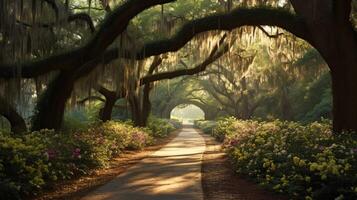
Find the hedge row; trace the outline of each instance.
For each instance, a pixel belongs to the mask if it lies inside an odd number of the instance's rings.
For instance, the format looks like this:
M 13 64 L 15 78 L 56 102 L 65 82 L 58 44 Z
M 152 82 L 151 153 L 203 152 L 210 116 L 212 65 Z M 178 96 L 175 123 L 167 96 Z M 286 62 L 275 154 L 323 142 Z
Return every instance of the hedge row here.
M 306 125 L 293 122 L 285 122 L 277 120 L 270 122 L 260 122 L 251 120 L 245 121 L 232 118 L 228 118 L 218 121 L 211 134 L 219 140 L 224 141 L 224 146 L 238 174 L 248 175 L 262 185 L 280 193 L 287 194 L 293 199 L 357 199 L 357 134 L 353 133 L 336 134 L 332 134 L 330 123 L 313 123 Z
M 72 133 L 57 133 L 51 130 L 42 130 L 38 132 L 33 132 L 20 136 L 16 137 L 9 133 L 0 133 L 0 192 L 1 198 L 8 199 L 20 199 L 28 195 L 35 195 L 43 189 L 50 187 L 59 180 L 72 179 L 91 172 L 93 169 L 106 167 L 112 158 L 119 155 L 124 150 L 131 149 L 133 150 L 140 149 L 152 143 L 155 136 L 164 137 L 175 128 L 171 123 L 156 119 L 152 119 L 149 128 L 138 128 L 134 127 L 129 123 L 109 121 L 105 123 L 93 125 L 86 130 Z M 160 121 L 159 125 L 156 121 Z

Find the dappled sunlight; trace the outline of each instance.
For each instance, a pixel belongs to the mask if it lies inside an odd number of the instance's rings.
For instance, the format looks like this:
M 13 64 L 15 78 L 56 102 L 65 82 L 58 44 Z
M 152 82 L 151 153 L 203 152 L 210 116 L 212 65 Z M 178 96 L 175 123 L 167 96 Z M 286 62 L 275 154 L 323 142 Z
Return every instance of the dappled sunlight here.
M 201 164 L 202 154 L 205 150 L 205 143 L 203 139 L 194 129 L 184 128 L 180 134 L 168 144 L 164 147 L 128 170 L 128 171 L 83 199 L 85 200 L 114 199 L 189 199 L 202 199 L 201 176 Z
M 97 188 L 87 199 L 202 199 L 201 179 L 202 154 L 205 150 L 205 137 L 195 131 L 197 129 L 216 138 L 233 164 L 235 173 L 253 178 L 256 182 L 290 198 L 307 199 L 357 199 L 357 135 L 347 135 L 357 131 L 357 0 L 179 0 L 0 0 L 0 199 L 69 199 L 78 199 Z M 128 155 L 129 162 L 119 162 Z M 100 188 L 108 180 L 114 180 Z M 76 180 L 84 184 L 78 187 Z M 84 181 L 89 176 L 92 181 Z

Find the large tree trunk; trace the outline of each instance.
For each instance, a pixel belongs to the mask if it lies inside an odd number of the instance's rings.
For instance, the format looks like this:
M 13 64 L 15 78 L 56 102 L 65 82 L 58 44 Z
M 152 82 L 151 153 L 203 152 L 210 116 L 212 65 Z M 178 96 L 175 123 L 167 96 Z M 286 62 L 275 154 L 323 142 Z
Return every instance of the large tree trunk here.
M 294 6 L 299 14 L 306 18 L 306 24 L 311 37 L 309 42 L 319 51 L 331 70 L 332 82 L 333 108 L 333 132 L 340 133 L 344 131 L 357 131 L 357 45 L 357 34 L 352 25 L 350 20 L 351 4 L 350 0 L 333 1 L 319 0 L 317 2 L 309 1 L 304 2 L 297 0 L 293 0 Z M 316 3 L 316 12 L 312 14 L 308 9 L 308 4 Z M 331 5 L 333 9 L 331 11 Z
M 10 123 L 11 128 L 11 132 L 16 133 L 14 134 L 19 134 L 23 133 L 27 131 L 27 129 L 25 121 L 22 117 L 6 100 L 1 97 L 0 98 L 0 114 L 6 118 Z
M 335 133 L 339 133 L 345 131 L 357 131 L 357 68 L 355 67 L 356 63 L 351 63 L 347 68 L 345 65 L 345 69 L 341 68 L 332 73 L 332 83 L 333 105 L 333 129 Z
M 131 109 L 132 116 L 132 120 L 133 120 L 135 126 L 141 127 L 145 127 L 147 124 L 148 119 L 151 111 L 150 92 L 152 88 L 150 83 L 146 84 L 145 83 L 142 94 L 137 95 L 137 94 L 132 93 L 128 95 L 130 96 L 128 97 Z
M 59 130 L 62 124 L 66 103 L 70 97 L 74 87 L 74 81 L 71 73 L 61 72 L 50 84 L 37 103 L 37 113 L 33 119 L 33 123 L 32 130 L 48 129 L 52 129 Z
M 152 84 L 150 82 L 149 84 L 145 84 L 143 90 L 143 99 L 142 104 L 143 116 L 142 118 L 143 122 L 142 122 L 146 127 L 147 123 L 151 110 L 151 105 L 152 107 L 150 100 L 150 93 L 152 88 Z
M 140 99 L 137 94 L 129 94 L 129 97 L 128 97 L 130 105 L 131 111 L 132 120 L 134 123 L 134 125 L 140 127 L 144 127 L 145 125 L 143 118 L 143 112 Z
M 104 122 L 111 120 L 113 108 L 114 108 L 117 98 L 116 97 L 112 98 L 110 97 L 106 97 L 106 102 L 105 100 L 104 106 L 100 111 L 100 119 Z
M 353 29 L 349 21 L 344 23 L 338 22 L 330 26 L 328 30 L 322 31 L 322 27 L 316 27 L 321 29 L 321 30 L 314 30 L 315 38 L 316 42 L 315 46 L 324 58 L 331 69 L 332 83 L 333 107 L 333 131 L 336 133 L 340 133 L 344 131 L 357 131 L 357 34 Z
M 111 91 L 102 86 L 98 85 L 97 87 L 97 91 L 103 95 L 105 97 L 104 106 L 100 111 L 99 114 L 100 119 L 104 122 L 111 120 L 112 114 L 113 109 L 117 100 L 121 98 L 125 97 L 124 91 L 126 91 L 123 88 L 119 94 L 117 92 L 113 91 Z

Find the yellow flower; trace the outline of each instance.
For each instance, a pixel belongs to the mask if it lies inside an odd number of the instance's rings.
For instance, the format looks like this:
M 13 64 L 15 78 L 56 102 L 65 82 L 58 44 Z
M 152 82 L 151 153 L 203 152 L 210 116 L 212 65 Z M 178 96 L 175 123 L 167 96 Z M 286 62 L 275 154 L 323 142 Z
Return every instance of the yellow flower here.
M 304 167 L 306 164 L 304 160 L 300 160 L 298 166 L 300 167 Z
M 293 162 L 295 165 L 299 165 L 299 163 L 300 159 L 298 157 L 294 156 L 293 158 Z
M 305 200 L 312 200 L 312 197 L 309 196 L 305 196 Z
M 312 172 L 316 170 L 318 166 L 317 163 L 312 163 L 310 166 L 310 171 L 312 171 Z
M 274 163 L 271 163 L 271 168 L 274 172 L 275 171 L 276 167 Z

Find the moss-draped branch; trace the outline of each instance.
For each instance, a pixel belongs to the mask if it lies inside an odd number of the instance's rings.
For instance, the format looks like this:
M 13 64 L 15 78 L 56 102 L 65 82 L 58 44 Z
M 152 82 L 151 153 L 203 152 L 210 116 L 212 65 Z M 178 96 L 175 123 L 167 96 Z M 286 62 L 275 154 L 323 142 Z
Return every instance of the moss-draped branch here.
M 156 81 L 167 79 L 171 79 L 182 76 L 187 75 L 194 75 L 206 70 L 207 67 L 219 58 L 229 51 L 230 47 L 228 44 L 224 44 L 223 47 L 220 47 L 223 43 L 227 35 L 224 35 L 219 42 L 213 49 L 210 54 L 204 61 L 193 68 L 189 69 L 184 69 L 167 72 L 164 72 L 150 75 L 150 74 L 144 77 L 140 80 L 140 84 L 142 85 L 146 85 Z M 235 39 L 231 40 L 235 42 Z
M 115 37 L 123 31 L 130 19 L 144 9 L 156 4 L 171 2 L 172 0 L 156 0 L 145 2 L 145 5 L 139 4 L 144 0 L 132 0 L 116 9 L 113 13 L 103 24 L 100 29 L 95 35 L 93 40 L 83 47 L 69 52 L 38 61 L 20 65 L 15 64 L 11 65 L 0 65 L 0 78 L 13 78 L 19 76 L 26 78 L 32 78 L 49 72 L 55 70 L 73 69 L 80 66 L 93 69 L 99 63 L 107 63 L 120 57 L 132 59 L 142 59 L 169 52 L 173 52 L 177 51 L 190 41 L 193 37 L 201 33 L 214 30 L 232 30 L 244 26 L 257 26 L 262 25 L 277 26 L 283 28 L 301 38 L 310 41 L 310 37 L 304 21 L 298 16 L 285 10 L 270 8 L 239 8 L 226 14 L 219 14 L 194 20 L 186 24 L 172 37 L 167 39 L 150 42 L 145 45 L 133 55 L 130 50 L 120 50 L 115 48 L 105 51 L 105 49 L 114 41 Z M 135 7 L 136 3 L 141 6 Z M 93 63 L 85 65 L 86 62 Z
M 269 8 L 239 8 L 237 9 L 225 14 L 219 14 L 194 20 L 182 26 L 180 30 L 171 38 L 151 42 L 147 43 L 133 55 L 132 50 L 121 50 L 114 48 L 106 51 L 103 56 L 103 62 L 106 63 L 118 58 L 137 59 L 139 60 L 169 52 L 174 52 L 179 50 L 198 34 L 215 30 L 225 30 L 229 31 L 244 26 L 260 26 L 264 25 L 273 26 L 277 26 L 284 29 L 305 40 L 312 43 L 312 40 L 308 31 L 304 20 L 298 16 L 283 9 Z
M 214 30 L 224 30 L 229 31 L 244 26 L 258 26 L 262 25 L 275 26 L 282 28 L 311 43 L 311 39 L 304 20 L 298 16 L 283 9 L 269 8 L 238 8 L 226 14 L 218 14 L 191 21 L 186 24 L 171 38 L 152 42 L 144 45 L 142 49 L 138 51 L 134 57 L 141 59 L 164 53 L 177 51 L 190 41 L 195 36 L 201 33 Z M 131 58 L 133 57 L 130 51 L 126 52 L 120 52 L 124 57 Z
M 126 28 L 130 20 L 144 10 L 156 5 L 172 2 L 176 0 L 129 0 L 121 6 L 115 9 L 106 19 L 100 27 L 100 29 L 96 32 L 91 40 L 85 45 L 77 49 L 64 53 L 52 56 L 47 58 L 29 62 L 12 64 L 0 64 L 0 78 L 17 78 L 15 77 L 31 78 L 39 76 L 55 70 L 74 70 L 87 62 L 100 57 L 109 45 L 113 43 L 117 36 L 121 34 Z

